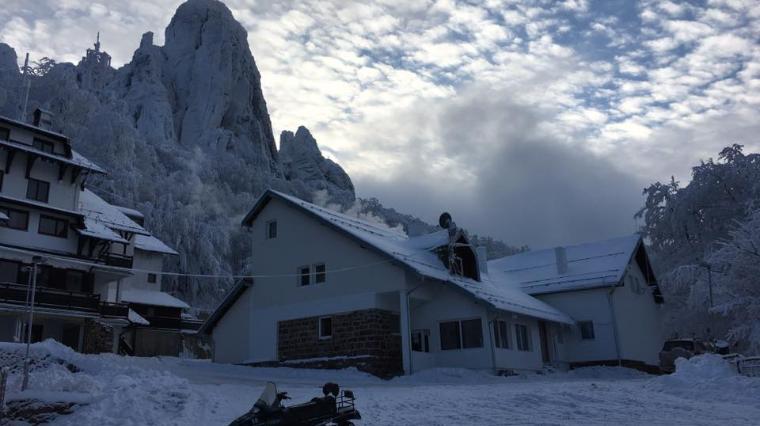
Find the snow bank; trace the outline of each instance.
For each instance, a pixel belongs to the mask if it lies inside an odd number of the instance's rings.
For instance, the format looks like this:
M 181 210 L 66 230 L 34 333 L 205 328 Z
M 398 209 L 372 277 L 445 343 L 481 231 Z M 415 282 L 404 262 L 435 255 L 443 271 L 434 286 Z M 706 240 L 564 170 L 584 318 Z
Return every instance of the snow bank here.
M 711 354 L 704 354 L 689 359 L 679 358 L 675 361 L 676 371 L 672 374 L 654 379 L 648 384 L 648 388 L 652 390 L 705 401 L 721 401 L 742 402 L 760 407 L 760 380 L 738 375 L 732 366 L 719 355 Z

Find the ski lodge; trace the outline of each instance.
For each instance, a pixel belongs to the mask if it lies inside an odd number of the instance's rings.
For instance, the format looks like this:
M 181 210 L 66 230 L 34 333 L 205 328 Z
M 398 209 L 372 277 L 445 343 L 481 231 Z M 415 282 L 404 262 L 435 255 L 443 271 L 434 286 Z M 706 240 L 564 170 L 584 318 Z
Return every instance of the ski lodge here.
M 212 336 L 215 362 L 257 365 L 339 368 L 352 366 L 385 378 L 436 367 L 483 369 L 506 373 L 599 364 L 655 369 L 662 340 L 660 328 L 662 299 L 645 249 L 638 235 L 574 246 L 526 252 L 487 262 L 484 248 L 471 247 L 466 234 L 445 214 L 441 216 L 441 231 L 414 237 L 324 208 L 270 189 L 262 195 L 243 221 L 253 242 L 252 265 L 257 278 L 240 281 L 199 330 Z
M 0 116 L 0 341 L 25 342 L 28 337 L 34 342 L 52 338 L 78 351 L 90 353 L 110 352 L 133 355 L 179 355 L 184 330 L 197 330 L 201 321 L 184 319 L 181 313 L 190 306 L 160 289 L 163 256 L 174 256 L 178 253 L 144 229 L 144 215 L 135 210 L 110 204 L 85 187 L 89 178 L 106 171 L 73 150 L 68 137 L 50 130 L 52 115 L 38 108 L 32 124 Z M 34 306 L 34 319 L 30 330 L 27 326 L 30 306 Z

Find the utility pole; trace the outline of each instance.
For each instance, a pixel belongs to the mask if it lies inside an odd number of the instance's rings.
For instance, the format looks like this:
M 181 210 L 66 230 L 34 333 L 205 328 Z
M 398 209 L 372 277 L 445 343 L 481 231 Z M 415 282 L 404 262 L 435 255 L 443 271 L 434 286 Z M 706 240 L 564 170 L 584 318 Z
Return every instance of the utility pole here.
M 28 298 L 29 304 L 29 314 L 27 324 L 27 331 L 26 350 L 24 362 L 23 378 L 22 387 L 22 392 L 28 388 L 30 361 L 30 349 L 34 315 L 34 307 L 36 291 L 37 276 L 38 264 L 44 263 L 44 259 L 40 256 L 34 256 L 32 260 L 31 275 L 30 279 L 31 281 L 31 292 Z

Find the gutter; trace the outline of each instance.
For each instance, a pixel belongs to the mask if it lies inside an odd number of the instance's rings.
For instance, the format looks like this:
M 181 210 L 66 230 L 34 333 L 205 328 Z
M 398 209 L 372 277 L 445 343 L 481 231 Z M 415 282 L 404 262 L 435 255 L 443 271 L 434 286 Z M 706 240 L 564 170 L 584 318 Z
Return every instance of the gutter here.
M 609 288 L 607 295 L 611 316 L 613 329 L 613 333 L 615 345 L 616 355 L 618 363 L 618 366 L 622 366 L 622 360 L 620 350 L 617 321 L 615 311 L 614 302 L 612 297 L 617 287 L 617 285 L 613 283 Z M 625 274 L 622 276 L 625 277 Z

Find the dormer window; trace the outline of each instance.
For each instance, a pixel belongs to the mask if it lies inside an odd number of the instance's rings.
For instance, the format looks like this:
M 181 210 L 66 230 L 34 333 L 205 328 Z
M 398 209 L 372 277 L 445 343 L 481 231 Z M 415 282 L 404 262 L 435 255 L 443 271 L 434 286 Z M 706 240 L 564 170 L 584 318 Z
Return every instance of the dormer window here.
M 277 237 L 277 222 L 278 221 L 274 220 L 266 223 L 266 239 L 273 239 Z
M 33 143 L 33 147 L 38 150 L 44 152 L 52 154 L 54 153 L 54 144 L 51 142 L 36 138 L 34 138 Z
M 47 203 L 49 198 L 49 183 L 37 179 L 29 178 L 28 182 L 26 198 L 32 200 Z

